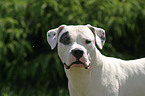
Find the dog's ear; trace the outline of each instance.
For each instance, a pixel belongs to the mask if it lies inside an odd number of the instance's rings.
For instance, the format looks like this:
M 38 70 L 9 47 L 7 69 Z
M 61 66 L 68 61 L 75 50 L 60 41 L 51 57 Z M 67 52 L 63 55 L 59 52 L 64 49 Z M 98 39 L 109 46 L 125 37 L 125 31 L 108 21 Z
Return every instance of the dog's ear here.
M 87 26 L 88 26 L 91 31 L 92 31 L 95 36 L 96 40 L 96 43 L 100 49 L 102 49 L 106 39 L 105 34 L 105 30 L 100 28 L 94 27 L 88 24 Z
M 48 31 L 47 34 L 47 40 L 49 44 L 50 45 L 52 50 L 56 47 L 58 35 L 60 32 L 66 25 L 63 25 L 59 26 L 59 27 Z

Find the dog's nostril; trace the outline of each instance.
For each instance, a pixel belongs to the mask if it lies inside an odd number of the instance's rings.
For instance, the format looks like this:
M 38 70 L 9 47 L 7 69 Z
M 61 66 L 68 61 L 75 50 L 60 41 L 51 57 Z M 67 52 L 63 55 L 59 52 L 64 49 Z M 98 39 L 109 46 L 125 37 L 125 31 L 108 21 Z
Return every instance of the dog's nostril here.
M 76 59 L 80 59 L 83 55 L 83 51 L 78 49 L 76 50 L 72 50 L 72 52 L 71 52 L 74 57 L 76 57 Z

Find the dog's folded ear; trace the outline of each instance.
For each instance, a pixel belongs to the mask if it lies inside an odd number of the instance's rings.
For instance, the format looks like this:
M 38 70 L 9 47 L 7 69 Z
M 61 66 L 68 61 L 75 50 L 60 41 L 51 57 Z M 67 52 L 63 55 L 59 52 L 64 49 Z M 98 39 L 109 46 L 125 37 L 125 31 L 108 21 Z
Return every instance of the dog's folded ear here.
M 101 49 L 102 49 L 106 39 L 105 34 L 105 30 L 100 28 L 94 27 L 89 24 L 87 25 L 89 28 L 93 33 L 95 35 L 96 41 L 97 46 Z
M 50 45 L 52 50 L 56 47 L 58 35 L 60 32 L 66 25 L 63 25 L 59 26 L 59 27 L 48 31 L 47 34 L 47 40 L 49 44 Z

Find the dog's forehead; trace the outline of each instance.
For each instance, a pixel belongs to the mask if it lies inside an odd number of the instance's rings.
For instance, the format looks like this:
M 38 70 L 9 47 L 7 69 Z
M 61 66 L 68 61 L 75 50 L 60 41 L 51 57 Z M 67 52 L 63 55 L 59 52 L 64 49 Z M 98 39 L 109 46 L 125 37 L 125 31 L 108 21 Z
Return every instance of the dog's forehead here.
M 72 35 L 75 36 L 78 34 L 79 34 L 89 37 L 94 37 L 94 36 L 92 32 L 87 26 L 81 25 L 74 26 L 70 25 L 72 26 L 65 26 L 61 32 L 60 31 L 59 37 L 61 37 L 61 35 L 67 32 Z

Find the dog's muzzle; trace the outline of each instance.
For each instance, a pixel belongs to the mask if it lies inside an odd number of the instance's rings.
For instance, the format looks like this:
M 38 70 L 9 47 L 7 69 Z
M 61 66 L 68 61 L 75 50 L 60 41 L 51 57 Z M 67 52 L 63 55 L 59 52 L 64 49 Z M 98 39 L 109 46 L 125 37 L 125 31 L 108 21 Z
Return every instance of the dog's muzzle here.
M 75 62 L 74 60 L 71 64 L 67 65 L 65 62 L 64 65 L 66 69 L 70 69 L 72 65 L 76 66 L 77 67 L 84 67 L 85 69 L 89 69 L 90 65 L 88 65 L 81 60 L 82 57 L 83 59 L 84 51 L 82 50 L 77 48 L 72 50 L 71 51 L 71 55 L 75 58 Z

